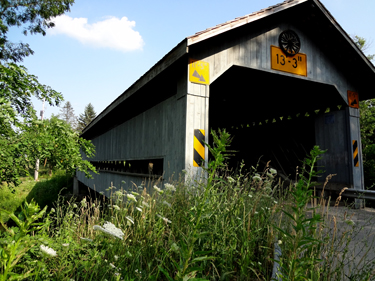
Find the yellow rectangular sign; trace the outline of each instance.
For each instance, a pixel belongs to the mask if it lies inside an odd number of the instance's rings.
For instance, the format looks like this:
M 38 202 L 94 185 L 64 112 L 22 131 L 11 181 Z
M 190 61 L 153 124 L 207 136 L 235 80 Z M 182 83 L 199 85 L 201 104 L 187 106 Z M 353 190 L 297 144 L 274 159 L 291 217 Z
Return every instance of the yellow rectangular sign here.
M 209 63 L 207 62 L 191 59 L 189 61 L 189 81 L 194 83 L 203 84 L 209 84 Z
M 286 72 L 303 76 L 307 76 L 307 58 L 306 54 L 298 53 L 297 55 L 291 56 L 287 56 L 283 53 L 281 49 L 275 46 L 271 46 L 271 69 Z

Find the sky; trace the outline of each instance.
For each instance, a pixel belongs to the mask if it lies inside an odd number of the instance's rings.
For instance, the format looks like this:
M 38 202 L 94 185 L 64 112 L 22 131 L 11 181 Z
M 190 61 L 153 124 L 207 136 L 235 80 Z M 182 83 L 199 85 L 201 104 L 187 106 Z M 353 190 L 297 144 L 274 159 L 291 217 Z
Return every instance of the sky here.
M 159 1 L 143 0 L 134 1 L 118 0 L 76 0 L 69 12 L 53 20 L 57 26 L 48 30 L 46 36 L 38 35 L 23 36 L 22 28 L 12 27 L 8 35 L 9 41 L 28 43 L 35 54 L 24 59 L 21 64 L 27 68 L 29 73 L 37 76 L 40 83 L 47 85 L 62 94 L 65 102 L 70 101 L 76 115 L 82 114 L 88 103 L 92 104 L 97 114 L 102 111 L 183 39 L 205 29 L 281 2 L 283 0 L 227 0 L 203 1 L 192 0 L 188 1 L 164 0 Z M 375 0 L 320 0 L 347 33 L 363 37 L 371 44 L 366 53 L 375 55 Z M 60 108 L 45 105 L 45 119 L 60 112 Z M 38 111 L 42 109 L 42 101 L 33 100 L 34 108 Z

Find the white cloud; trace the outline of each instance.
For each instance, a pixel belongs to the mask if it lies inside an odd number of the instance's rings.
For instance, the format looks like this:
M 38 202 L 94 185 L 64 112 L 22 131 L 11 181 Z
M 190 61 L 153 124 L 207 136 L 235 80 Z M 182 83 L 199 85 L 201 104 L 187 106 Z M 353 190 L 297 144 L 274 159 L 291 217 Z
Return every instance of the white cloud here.
M 135 26 L 135 21 L 129 21 L 126 16 L 120 19 L 115 17 L 109 17 L 103 21 L 99 21 L 95 23 L 89 24 L 87 18 L 72 18 L 66 15 L 62 15 L 51 20 L 55 23 L 55 28 L 49 29 L 49 33 L 54 34 L 64 34 L 80 41 L 81 43 L 97 47 L 116 49 L 125 52 L 142 49 L 144 42 L 140 34 L 133 29 Z

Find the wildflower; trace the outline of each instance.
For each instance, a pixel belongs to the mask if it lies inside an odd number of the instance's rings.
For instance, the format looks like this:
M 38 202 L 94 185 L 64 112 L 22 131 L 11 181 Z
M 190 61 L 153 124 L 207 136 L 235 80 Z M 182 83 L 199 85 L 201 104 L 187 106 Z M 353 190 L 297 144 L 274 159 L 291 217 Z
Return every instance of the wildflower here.
M 278 244 L 281 245 L 282 244 L 282 240 L 278 240 Z
M 103 226 L 103 227 L 96 225 L 93 226 L 94 231 L 95 230 L 99 230 L 105 233 L 113 236 L 118 238 L 122 240 L 124 235 L 124 233 L 118 228 L 110 222 L 106 222 Z
M 142 204 L 147 207 L 149 207 L 149 204 L 147 202 L 143 201 L 142 200 Z
M 114 259 L 117 261 L 118 260 L 118 256 L 116 255 L 114 255 Z
M 174 252 L 178 252 L 179 250 L 179 248 L 176 243 L 173 243 L 171 246 L 171 250 Z
M 274 169 L 272 168 L 269 170 L 271 174 L 275 174 L 278 172 Z
M 171 221 L 166 218 L 161 216 L 162 215 L 157 214 L 157 216 L 164 220 L 166 223 L 173 223 Z
M 69 246 L 69 243 L 63 243 L 62 246 L 67 247 Z
M 113 208 L 116 210 L 120 210 L 120 207 L 116 205 L 113 205 Z
M 126 216 L 126 219 L 133 224 L 134 224 L 134 222 L 133 218 L 129 217 L 131 216 Z
M 253 180 L 260 181 L 261 179 L 262 178 L 258 175 L 257 175 L 253 177 Z
M 174 185 L 167 183 L 163 186 L 165 186 L 166 190 L 171 191 L 176 191 L 176 187 L 175 189 Z
M 52 207 L 50 212 L 53 213 L 55 212 L 55 209 L 53 208 Z
M 170 209 L 171 205 L 171 204 L 165 201 L 163 201 L 163 204 L 168 206 Z
M 227 178 L 229 183 L 234 183 L 235 181 L 232 177 L 228 176 Z
M 130 200 L 137 202 L 136 197 L 132 194 L 127 194 L 127 198 Z
M 251 198 L 253 197 L 251 194 L 247 195 Z
M 116 266 L 111 263 L 109 264 L 112 268 L 116 268 Z
M 130 193 L 136 196 L 139 196 L 140 194 L 136 192 L 133 191 Z
M 48 255 L 53 256 L 53 257 L 57 255 L 55 250 L 52 250 L 54 249 L 48 247 L 48 246 L 41 245 L 40 248 L 42 252 Z
M 136 207 L 136 211 L 137 210 L 140 212 L 142 212 L 142 209 L 138 207 Z
M 273 202 L 276 204 L 279 202 L 275 201 Z
M 77 204 L 73 203 L 73 208 L 77 208 L 78 207 Z
M 123 193 L 121 191 L 117 191 L 113 194 L 119 197 L 123 196 Z
M 155 185 L 154 188 L 158 193 L 162 194 L 164 192 Z
M 81 202 L 82 207 L 86 207 L 86 199 L 85 196 Z
M 88 238 L 80 237 L 80 239 L 84 241 L 93 242 L 93 240 Z

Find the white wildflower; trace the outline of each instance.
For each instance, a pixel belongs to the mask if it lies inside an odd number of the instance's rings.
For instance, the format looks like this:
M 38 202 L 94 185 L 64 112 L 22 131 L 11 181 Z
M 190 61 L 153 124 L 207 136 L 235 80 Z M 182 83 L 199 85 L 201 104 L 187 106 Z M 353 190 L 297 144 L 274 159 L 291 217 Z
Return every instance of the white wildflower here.
M 142 212 L 142 209 L 140 207 L 136 207 L 136 211 L 137 210 L 140 212 Z
M 163 201 L 163 204 L 166 205 L 170 208 L 171 206 L 171 204 L 166 201 Z
M 114 259 L 117 261 L 118 260 L 118 256 L 116 255 L 114 255 Z
M 274 169 L 272 168 L 269 170 L 271 174 L 275 174 L 278 172 Z
M 130 200 L 137 202 L 136 197 L 132 194 L 127 194 L 127 198 Z
M 50 256 L 54 256 L 53 257 L 57 255 L 55 250 L 52 250 L 54 249 L 48 247 L 48 246 L 41 245 L 40 248 L 42 252 Z
M 63 243 L 62 246 L 67 247 L 69 246 L 69 243 Z
M 94 231 L 95 230 L 99 230 L 105 233 L 118 238 L 122 240 L 124 235 L 124 233 L 120 230 L 122 229 L 117 228 L 115 225 L 110 222 L 105 222 L 107 223 L 104 223 L 103 227 L 96 225 L 93 226 Z
M 133 224 L 134 224 L 134 222 L 133 218 L 129 217 L 131 216 L 126 216 L 126 219 Z
M 260 181 L 261 179 L 261 177 L 257 175 L 253 177 L 253 180 Z
M 278 240 L 278 244 L 281 245 L 282 244 L 282 240 Z
M 163 186 L 165 186 L 166 190 L 171 191 L 176 191 L 176 187 L 175 189 L 174 185 L 167 183 Z
M 132 191 L 131 194 L 133 194 L 135 196 L 139 196 L 140 194 L 136 192 Z
M 276 204 L 279 202 L 275 201 L 273 202 Z
M 80 237 L 80 239 L 84 241 L 93 242 L 93 240 L 88 238 Z
M 116 210 L 120 210 L 120 207 L 116 205 L 113 205 L 113 208 Z
M 111 263 L 109 264 L 112 268 L 116 268 L 116 266 Z
M 119 197 L 123 196 L 123 193 L 121 191 L 117 191 L 113 194 Z
M 251 194 L 247 195 L 251 198 L 253 197 Z
M 55 209 L 53 208 L 52 207 L 50 212 L 53 213 L 55 212 Z
M 78 207 L 77 204 L 73 203 L 73 208 L 77 208 Z
M 143 201 L 142 200 L 142 204 L 147 207 L 149 207 L 149 204 L 147 202 Z
M 86 199 L 85 196 L 81 202 L 81 206 L 83 207 L 86 207 Z
M 228 176 L 227 179 L 229 183 L 234 183 L 235 181 L 232 177 Z
M 162 219 L 167 223 L 172 223 L 170 220 L 158 214 L 157 215 L 158 217 Z
M 161 194 L 164 192 L 155 185 L 153 188 L 159 193 Z

